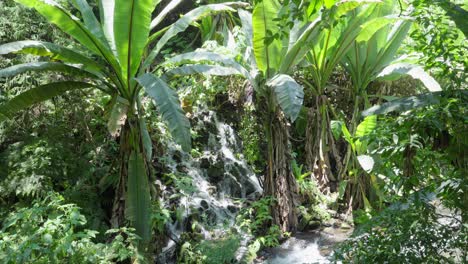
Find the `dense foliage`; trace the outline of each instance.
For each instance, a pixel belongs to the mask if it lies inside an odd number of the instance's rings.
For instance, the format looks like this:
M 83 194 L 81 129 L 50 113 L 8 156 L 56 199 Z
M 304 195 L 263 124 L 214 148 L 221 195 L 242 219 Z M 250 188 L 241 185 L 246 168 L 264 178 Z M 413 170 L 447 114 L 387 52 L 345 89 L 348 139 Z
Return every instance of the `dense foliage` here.
M 330 261 L 345 263 L 463 263 L 468 261 L 468 106 L 467 3 L 456 0 L 380 0 L 316 0 L 210 1 L 164 0 L 5 0 L 0 2 L 0 263 L 268 263 L 272 249 L 301 232 L 354 229 L 350 238 L 334 246 Z

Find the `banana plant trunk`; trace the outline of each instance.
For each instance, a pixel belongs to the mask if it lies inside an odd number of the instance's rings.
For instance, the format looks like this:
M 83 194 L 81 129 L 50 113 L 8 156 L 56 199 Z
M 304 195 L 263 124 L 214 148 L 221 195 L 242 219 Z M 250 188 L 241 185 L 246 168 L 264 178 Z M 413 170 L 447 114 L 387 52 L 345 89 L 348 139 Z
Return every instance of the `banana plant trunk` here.
M 371 184 L 370 179 L 363 171 L 357 160 L 357 153 L 353 151 L 351 145 L 348 143 L 347 150 L 345 157 L 343 169 L 340 177 L 347 181 L 347 183 L 344 196 L 347 214 L 351 213 L 352 210 L 356 210 L 363 209 L 369 201 L 369 197 L 371 196 Z M 357 130 L 358 124 L 360 120 L 361 112 L 367 103 L 368 101 L 366 93 L 355 92 L 355 93 L 351 95 L 355 100 L 353 112 L 349 127 L 351 135 L 355 135 Z
M 297 224 L 296 204 L 298 189 L 296 181 L 292 173 L 291 166 L 291 148 L 289 140 L 288 124 L 285 117 L 279 112 L 274 113 L 270 112 L 267 117 L 265 126 L 268 144 L 268 165 L 267 172 L 264 183 L 264 191 L 266 196 L 270 196 L 274 198 L 275 202 L 271 209 L 274 224 L 278 225 L 283 232 L 294 232 L 297 228 Z
M 135 232 L 141 239 L 138 244 L 139 250 L 146 253 L 150 241 L 152 232 L 150 223 L 151 205 L 151 198 L 148 163 L 144 150 L 140 125 L 140 121 L 136 115 L 129 113 L 124 125 L 120 134 L 120 172 L 119 179 L 116 186 L 112 213 L 111 224 L 113 228 L 124 227 L 127 223 L 135 228 Z
M 332 132 L 328 98 L 324 95 L 320 95 L 316 96 L 315 105 L 308 110 L 308 117 L 306 133 L 306 143 L 305 147 L 306 155 L 306 163 L 313 176 L 317 181 L 322 192 L 328 192 L 336 190 L 338 180 L 333 171 L 341 171 L 341 161 Z M 332 170 L 332 164 L 336 167 Z
M 114 197 L 113 208 L 112 213 L 111 224 L 112 228 L 117 228 L 121 227 L 125 225 L 125 202 L 126 190 L 128 175 L 128 162 L 131 152 L 131 147 L 130 140 L 131 136 L 130 125 L 127 119 L 122 129 L 120 135 L 120 151 L 119 155 L 120 160 L 119 169 L 119 178 L 116 187 Z

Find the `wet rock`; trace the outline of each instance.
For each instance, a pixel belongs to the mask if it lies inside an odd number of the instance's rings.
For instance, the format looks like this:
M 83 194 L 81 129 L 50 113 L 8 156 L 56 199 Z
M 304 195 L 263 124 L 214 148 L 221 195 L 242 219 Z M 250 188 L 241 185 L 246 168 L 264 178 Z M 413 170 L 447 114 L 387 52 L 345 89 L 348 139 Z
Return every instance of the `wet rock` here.
M 209 208 L 209 204 L 208 203 L 206 200 L 202 200 L 200 203 L 200 205 L 204 210 L 205 208 L 205 210 Z
M 176 169 L 178 172 L 187 173 L 188 173 L 188 171 L 187 167 L 182 164 L 178 163 L 180 164 L 177 164 Z
M 228 205 L 227 208 L 231 213 L 235 213 L 239 210 L 238 209 L 236 206 L 232 205 Z
M 224 161 L 222 160 L 216 160 L 215 163 L 210 165 L 207 170 L 207 174 L 208 178 L 211 182 L 216 183 L 220 182 L 223 178 L 224 174 Z
M 173 156 L 172 154 L 172 158 L 176 163 L 180 163 L 182 160 L 182 153 L 179 151 L 174 151 Z
M 211 163 L 209 158 L 207 157 L 203 157 L 202 159 L 201 157 L 200 164 L 200 168 L 204 169 L 208 169 L 210 167 Z
M 204 220 L 210 225 L 215 225 L 217 222 L 217 215 L 215 211 L 211 209 L 205 211 Z

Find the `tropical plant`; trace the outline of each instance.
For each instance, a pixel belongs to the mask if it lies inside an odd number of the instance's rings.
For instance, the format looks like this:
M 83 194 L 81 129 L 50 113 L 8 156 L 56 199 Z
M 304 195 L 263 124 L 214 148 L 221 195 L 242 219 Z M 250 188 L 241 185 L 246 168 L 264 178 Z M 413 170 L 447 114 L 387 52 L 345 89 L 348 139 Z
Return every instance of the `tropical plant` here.
M 320 25 L 314 33 L 314 37 L 310 44 L 312 49 L 306 55 L 306 68 L 312 78 L 302 80 L 311 91 L 313 104 L 308 110 L 308 119 L 305 148 L 306 152 L 306 164 L 317 180 L 322 190 L 331 188 L 334 192 L 341 168 L 341 159 L 336 146 L 331 127 L 331 102 L 327 95 L 334 86 L 329 85 L 329 80 L 340 62 L 349 50 L 352 44 L 359 34 L 368 30 L 365 26 L 368 14 L 374 11 L 380 3 L 372 3 L 375 1 L 350 1 L 346 2 L 334 1 L 326 1 L 319 4 L 315 1 L 310 4 L 305 18 Z M 346 16 L 341 17 L 345 12 L 351 10 Z M 335 168 L 331 167 L 330 160 L 335 164 Z M 359 6 L 363 6 L 359 10 L 355 10 Z
M 466 251 L 468 234 L 462 224 L 449 216 L 442 222 L 433 205 L 425 201 L 419 201 L 419 206 L 412 203 L 404 204 L 397 204 L 387 209 L 367 223 L 360 227 L 354 236 L 340 245 L 335 251 L 334 256 L 335 262 L 344 263 L 379 263 L 383 262 L 396 263 L 400 262 L 407 263 L 463 263 L 466 258 Z
M 112 263 L 129 260 L 135 256 L 138 237 L 130 229 L 124 228 L 107 230 L 106 237 L 115 237 L 112 243 L 106 244 L 94 242 L 99 232 L 92 230 L 85 229 L 87 220 L 81 213 L 79 207 L 74 204 L 65 203 L 64 198 L 56 193 L 50 192 L 42 198 L 35 200 L 30 207 L 23 208 L 19 206 L 10 212 L 3 220 L 0 232 L 0 260 L 5 263 Z
M 141 249 L 145 248 L 151 238 L 150 213 L 149 163 L 152 156 L 152 145 L 143 115 L 144 109 L 140 101 L 144 93 L 154 100 L 162 117 L 166 122 L 175 141 L 180 144 L 183 150 L 188 151 L 191 144 L 190 125 L 179 104 L 177 94 L 162 80 L 149 72 L 155 71 L 154 62 L 163 47 L 173 37 L 187 28 L 194 21 L 213 13 L 225 11 L 235 11 L 231 6 L 238 5 L 230 3 L 201 6 L 183 16 L 173 24 L 156 32 L 152 32 L 177 5 L 172 3 L 167 6 L 152 20 L 152 13 L 159 1 L 148 0 L 140 1 L 117 0 L 113 1 L 99 1 L 98 6 L 100 17 L 96 18 L 93 10 L 86 0 L 72 0 L 73 7 L 79 12 L 80 19 L 55 1 L 33 0 L 17 0 L 17 2 L 35 9 L 50 22 L 69 35 L 80 44 L 84 53 L 51 43 L 38 41 L 19 41 L 0 45 L 0 55 L 13 54 L 31 54 L 51 58 L 47 61 L 20 64 L 0 70 L 0 78 L 13 76 L 24 72 L 49 71 L 62 72 L 80 81 L 63 81 L 51 83 L 32 88 L 0 106 L 0 121 L 14 117 L 16 112 L 71 90 L 84 89 L 98 89 L 111 97 L 108 107 L 109 114 L 108 125 L 110 133 L 120 141 L 120 176 L 116 187 L 112 221 L 113 226 L 123 226 L 126 219 L 134 226 L 138 235 L 142 238 Z
M 352 88 L 350 91 L 350 98 L 354 98 L 354 108 L 351 119 L 349 129 L 350 134 L 355 137 L 357 132 L 357 127 L 360 117 L 361 111 L 370 106 L 367 90 L 370 83 L 377 80 L 395 80 L 404 76 L 409 76 L 422 82 L 426 88 L 433 92 L 442 90 L 440 85 L 428 74 L 419 66 L 406 61 L 404 57 L 397 58 L 397 53 L 407 35 L 411 25 L 411 20 L 407 17 L 395 15 L 400 12 L 393 1 L 385 0 L 371 12 L 367 13 L 367 21 L 361 26 L 363 29 L 352 44 L 350 49 L 342 59 L 342 65 L 351 77 L 352 83 Z M 356 173 L 352 175 L 344 175 L 341 177 L 348 181 L 347 192 L 347 201 L 353 201 L 352 207 L 357 208 L 362 208 L 366 199 L 365 195 L 369 193 L 369 188 L 363 186 L 370 186 L 368 177 L 362 175 L 362 173 Z M 357 156 L 364 153 L 357 153 L 349 143 L 348 148 L 344 161 L 344 169 L 341 171 L 345 174 L 355 168 L 359 167 Z
M 421 0 L 419 1 L 414 1 L 414 10 L 410 15 L 415 18 L 414 29 L 410 34 L 412 41 L 408 45 L 407 49 L 419 54 L 419 63 L 432 73 L 446 90 L 457 89 L 467 89 L 467 74 L 465 70 L 467 66 L 468 62 L 466 51 L 468 47 L 466 40 L 468 32 L 465 19 L 467 11 L 448 0 L 443 0 L 431 1 Z M 453 14 L 457 14 L 454 18 Z

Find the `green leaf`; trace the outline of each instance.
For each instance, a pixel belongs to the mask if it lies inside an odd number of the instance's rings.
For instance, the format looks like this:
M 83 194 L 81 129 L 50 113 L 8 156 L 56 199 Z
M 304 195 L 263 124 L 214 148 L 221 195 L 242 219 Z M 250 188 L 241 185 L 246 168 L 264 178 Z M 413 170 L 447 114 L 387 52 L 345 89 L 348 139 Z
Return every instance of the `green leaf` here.
M 453 20 L 460 31 L 462 31 L 465 36 L 465 40 L 468 36 L 468 24 L 467 19 L 468 15 L 468 11 L 462 8 L 463 7 L 459 4 L 455 4 L 448 0 L 441 0 L 443 1 L 439 1 L 439 5 L 444 9 L 449 17 Z M 464 1 L 466 6 L 467 1 Z
M 24 5 L 25 6 L 36 9 L 39 13 L 52 23 L 58 26 L 60 29 L 74 38 L 86 47 L 95 53 L 101 55 L 98 45 L 92 35 L 80 21 L 77 17 L 73 16 L 57 3 L 51 0 L 15 0 L 15 1 Z
M 253 82 L 253 79 L 247 70 L 241 65 L 234 60 L 226 56 L 216 53 L 212 52 L 200 51 L 196 51 L 194 52 L 190 52 L 175 56 L 168 60 L 167 60 L 165 64 L 177 64 L 175 65 L 182 64 L 188 62 L 192 63 L 194 62 L 198 63 L 202 62 L 213 63 L 221 64 L 222 66 L 226 66 L 234 69 L 252 82 Z
M 333 18 L 336 19 L 357 8 L 364 5 L 364 4 L 375 3 L 381 3 L 381 0 L 347 0 L 345 1 L 341 1 L 337 3 L 336 4 L 334 9 L 333 7 Z
M 346 123 L 342 123 L 342 127 L 341 127 L 344 139 L 350 144 L 353 150 L 355 150 L 355 146 L 353 138 L 345 124 Z
M 342 121 L 335 120 L 331 120 L 331 124 L 330 125 L 333 135 L 336 141 L 337 140 L 340 138 L 340 137 L 342 133 L 342 129 L 343 123 Z
M 399 112 L 411 110 L 417 108 L 440 103 L 440 96 L 441 92 L 435 92 L 433 93 L 426 93 L 414 96 L 407 97 L 390 101 L 385 103 L 381 105 L 376 105 L 362 112 L 362 116 L 368 116 L 373 115 L 384 114 L 395 111 L 395 112 Z
M 441 91 L 442 90 L 438 82 L 433 78 L 426 72 L 424 70 L 421 66 L 404 63 L 398 63 L 387 66 L 382 72 L 380 72 L 377 77 L 380 79 L 385 80 L 396 80 L 405 75 L 411 76 L 414 79 L 420 80 L 427 89 L 431 92 Z
M 150 30 L 151 15 L 155 7 L 155 0 L 115 0 L 114 19 L 114 36 L 119 60 L 122 72 L 122 74 L 127 81 L 130 81 L 137 71 L 140 65 L 143 52 L 147 42 Z
M 142 154 L 137 152 L 131 152 L 128 162 L 128 178 L 126 194 L 126 210 L 125 214 L 136 230 L 136 234 L 142 238 L 143 243 L 148 243 L 151 238 L 151 226 L 150 222 L 151 210 L 151 201 L 149 183 L 145 162 Z
M 323 3 L 326 8 L 329 9 L 334 5 L 337 0 L 323 0 Z
M 4 69 L 0 69 L 0 78 L 9 77 L 26 72 L 32 71 L 36 72 L 45 71 L 53 71 L 65 73 L 74 76 L 80 76 L 95 77 L 93 78 L 100 77 L 104 76 L 99 72 L 93 72 L 93 73 L 80 69 L 80 68 L 57 62 L 30 62 L 32 63 L 27 63 L 15 65 Z
M 225 67 L 217 65 L 210 65 L 197 64 L 193 65 L 187 65 L 175 68 L 167 72 L 164 76 L 170 79 L 176 76 L 180 76 L 198 74 L 210 75 L 219 76 L 242 75 L 240 72 L 233 68 L 229 67 Z
M 152 30 L 161 23 L 168 14 L 173 10 L 181 3 L 184 1 L 182 0 L 171 0 L 164 8 L 151 22 L 150 26 L 150 30 Z
M 311 49 L 312 44 L 311 42 L 317 39 L 320 32 L 320 26 L 322 21 L 320 17 L 307 26 L 306 28 L 294 43 L 292 43 L 283 59 L 281 61 L 279 72 L 284 74 L 289 72 L 296 65 L 300 63 L 304 57 Z
M 149 161 L 153 160 L 152 159 L 152 155 L 153 147 L 151 138 L 147 128 L 146 122 L 145 118 L 140 116 L 139 118 L 139 122 L 140 132 L 142 137 L 142 141 L 146 154 L 146 159 Z
M 180 144 L 183 150 L 189 152 L 191 148 L 191 143 L 190 124 L 182 109 L 176 92 L 169 87 L 164 81 L 151 74 L 145 74 L 137 79 L 138 83 L 144 88 L 146 92 L 155 102 L 163 118 L 167 123 L 170 131 L 175 141 Z
M 249 47 L 253 47 L 253 32 L 252 15 L 251 13 L 242 9 L 238 9 L 238 14 L 241 20 L 242 28 L 243 32 L 245 35 Z
M 387 66 L 392 63 L 395 59 L 397 52 L 407 35 L 412 25 L 411 21 L 405 20 L 397 21 L 397 22 L 388 35 L 385 41 L 386 45 L 384 49 L 379 52 L 378 60 L 377 61 L 378 63 L 375 69 L 377 72 L 374 73 L 377 74 Z
M 301 109 L 304 97 L 303 87 L 297 83 L 293 78 L 288 75 L 282 74 L 277 75 L 267 82 L 267 86 L 271 87 L 274 92 L 279 105 L 287 117 L 291 119 L 291 121 L 295 121 L 299 114 Z
M 49 57 L 54 60 L 60 60 L 65 62 L 81 64 L 81 69 L 86 70 L 91 70 L 97 72 L 105 72 L 105 67 L 86 57 L 72 50 L 52 43 L 37 41 L 28 40 L 26 41 L 20 41 L 8 43 L 0 45 L 0 55 L 4 55 L 12 53 L 16 53 L 29 54 L 41 56 Z
M 279 70 L 281 58 L 282 45 L 281 41 L 274 37 L 279 31 L 277 24 L 278 13 L 281 7 L 277 0 L 265 0 L 259 2 L 256 4 L 252 14 L 253 36 L 253 47 L 257 65 L 267 78 L 269 78 L 270 73 Z
M 368 141 L 367 140 L 362 138 L 370 134 L 376 128 L 377 124 L 377 118 L 376 114 L 371 116 L 367 116 L 358 126 L 356 130 L 355 137 L 356 139 L 354 143 L 355 145 L 355 150 L 357 154 L 362 154 L 366 153 Z
M 0 121 L 2 121 L 6 118 L 12 118 L 17 112 L 25 109 L 37 103 L 47 100 L 71 90 L 77 89 L 81 89 L 93 87 L 93 84 L 81 82 L 66 81 L 64 82 L 60 82 L 52 83 L 36 87 L 24 92 L 5 103 L 0 106 Z
M 106 38 L 111 50 L 115 57 L 118 57 L 115 41 L 114 34 L 114 18 L 115 0 L 98 0 L 99 2 L 100 20 L 102 24 L 103 30 L 103 32 Z
M 343 179 L 345 180 L 343 180 L 339 183 L 338 192 L 338 200 L 340 200 L 344 197 L 347 185 L 349 180 Z
M 89 31 L 96 37 L 105 45 L 107 49 L 109 49 L 109 45 L 108 44 L 101 25 L 95 16 L 92 9 L 89 5 L 86 0 L 73 0 L 72 2 L 74 5 L 80 12 L 84 21 L 84 24 Z
M 391 17 L 379 17 L 370 20 L 365 23 L 361 26 L 361 31 L 357 37 L 356 40 L 358 42 L 364 42 L 368 41 L 373 37 L 375 33 L 385 26 L 397 20 L 397 18 Z
M 127 113 L 129 104 L 127 100 L 119 96 L 116 97 L 118 98 L 116 98 L 109 117 L 107 124 L 108 129 L 111 135 L 114 137 L 118 136 L 120 134 L 121 128 L 124 125 L 127 118 Z
M 179 33 L 184 31 L 194 22 L 205 17 L 216 13 L 229 11 L 234 12 L 235 10 L 229 4 L 212 4 L 198 7 L 189 12 L 182 17 L 169 27 L 164 34 L 159 40 L 147 58 L 144 62 L 142 66 L 142 71 L 147 69 L 151 64 L 164 46 L 166 45 L 168 41 Z M 150 37 L 150 41 L 154 39 L 153 37 Z M 231 4 L 236 5 L 236 2 Z M 238 6 L 242 3 L 237 3 Z M 148 45 L 152 43 L 147 43 Z
M 377 116 L 375 115 L 371 115 L 373 116 L 367 116 L 358 126 L 356 130 L 355 137 L 359 138 L 370 134 L 373 130 L 374 131 L 377 126 Z
M 363 24 L 363 29 L 358 38 L 359 41 L 355 41 L 347 53 L 342 59 L 342 65 L 351 76 L 355 90 L 360 93 L 366 89 L 370 82 L 374 81 L 382 70 L 395 60 L 395 56 L 410 28 L 411 22 L 406 18 L 399 17 L 395 18 L 391 16 L 394 11 L 394 6 L 390 1 L 386 1 L 378 5 L 372 5 L 361 13 L 360 17 L 368 21 Z

